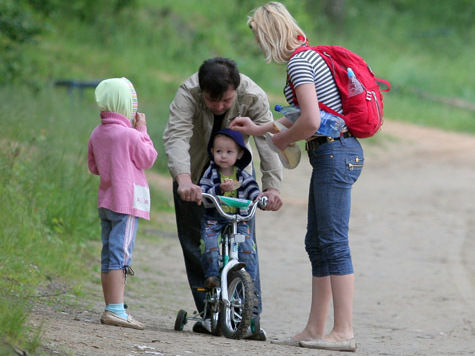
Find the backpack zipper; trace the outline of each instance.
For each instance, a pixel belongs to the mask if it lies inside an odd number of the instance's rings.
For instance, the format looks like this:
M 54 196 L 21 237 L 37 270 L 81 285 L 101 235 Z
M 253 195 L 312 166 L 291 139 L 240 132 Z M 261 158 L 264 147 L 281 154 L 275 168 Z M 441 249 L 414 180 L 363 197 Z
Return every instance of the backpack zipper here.
M 371 101 L 374 97 L 374 101 L 377 109 L 378 114 L 378 118 L 380 122 L 382 121 L 382 117 L 380 108 L 376 95 L 374 91 L 367 91 L 366 100 Z
M 382 121 L 382 117 L 380 108 L 376 95 L 374 91 L 371 92 L 374 98 L 374 102 L 375 101 L 378 113 L 378 117 L 380 122 Z

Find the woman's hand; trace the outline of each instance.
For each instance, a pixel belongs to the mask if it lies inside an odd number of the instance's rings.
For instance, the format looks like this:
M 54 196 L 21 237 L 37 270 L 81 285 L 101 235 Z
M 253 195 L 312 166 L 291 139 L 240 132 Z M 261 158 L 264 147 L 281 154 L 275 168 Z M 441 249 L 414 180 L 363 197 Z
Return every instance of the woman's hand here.
M 232 120 L 229 126 L 230 129 L 235 130 L 248 135 L 257 136 L 261 136 L 261 135 L 266 132 L 261 132 L 263 128 L 257 125 L 248 117 L 236 117 L 236 118 Z
M 288 140 L 285 134 L 281 133 L 280 134 L 276 134 L 274 136 L 273 134 L 272 141 L 277 148 L 281 150 L 283 150 L 292 143 L 288 141 Z

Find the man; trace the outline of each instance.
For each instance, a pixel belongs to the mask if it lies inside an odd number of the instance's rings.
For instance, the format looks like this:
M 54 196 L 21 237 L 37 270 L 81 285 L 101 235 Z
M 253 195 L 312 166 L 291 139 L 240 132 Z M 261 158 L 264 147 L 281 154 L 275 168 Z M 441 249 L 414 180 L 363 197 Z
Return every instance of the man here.
M 204 276 L 200 261 L 200 226 L 203 209 L 201 205 L 201 190 L 198 183 L 209 161 L 207 149 L 210 138 L 218 131 L 228 126 L 235 117 L 246 116 L 250 118 L 257 124 L 263 124 L 273 120 L 266 93 L 249 78 L 239 72 L 235 63 L 229 59 L 217 57 L 204 61 L 198 72 L 189 77 L 179 88 L 170 106 L 169 120 L 163 136 L 169 169 L 172 176 L 176 219 L 178 235 L 183 251 L 188 280 L 198 312 L 204 312 L 204 293 L 196 289 L 203 286 Z M 282 178 L 282 167 L 278 157 L 268 146 L 263 137 L 254 137 L 260 159 L 260 167 L 262 174 L 262 190 L 268 198 L 267 210 L 278 210 L 282 205 L 279 189 Z M 259 269 L 257 267 L 257 277 L 254 281 L 259 304 L 254 316 L 257 326 L 261 309 L 261 301 Z M 265 340 L 265 331 L 257 330 L 250 338 Z M 205 332 L 205 326 L 197 322 L 192 329 L 196 332 Z M 248 168 L 251 174 L 255 174 L 252 164 Z M 248 136 L 244 138 L 249 149 Z

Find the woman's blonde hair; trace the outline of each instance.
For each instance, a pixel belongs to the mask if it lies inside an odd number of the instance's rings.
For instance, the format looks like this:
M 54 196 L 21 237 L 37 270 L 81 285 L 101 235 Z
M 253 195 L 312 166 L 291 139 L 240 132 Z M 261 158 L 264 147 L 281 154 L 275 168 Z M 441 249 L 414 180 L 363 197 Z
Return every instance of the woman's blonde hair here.
M 298 25 L 296 21 L 288 11 L 284 5 L 278 2 L 270 2 L 255 9 L 248 20 L 248 25 L 253 31 L 257 42 L 264 53 L 267 62 L 284 63 L 288 61 L 293 51 L 303 43 L 302 40 L 306 38 L 305 34 Z

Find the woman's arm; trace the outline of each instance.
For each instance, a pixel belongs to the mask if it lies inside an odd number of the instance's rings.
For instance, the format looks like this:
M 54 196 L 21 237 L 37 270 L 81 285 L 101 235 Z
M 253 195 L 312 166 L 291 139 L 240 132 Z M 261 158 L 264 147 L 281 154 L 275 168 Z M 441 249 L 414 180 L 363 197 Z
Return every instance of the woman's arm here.
M 237 117 L 232 120 L 229 126 L 230 129 L 235 130 L 247 135 L 256 136 L 261 136 L 268 132 L 272 132 L 273 128 L 273 122 L 269 122 L 262 125 L 258 125 L 254 122 L 248 117 Z
M 318 101 L 314 84 L 309 83 L 300 85 L 295 88 L 297 98 L 300 105 L 301 114 L 297 121 L 288 129 L 274 136 L 273 141 L 276 146 L 281 149 L 285 149 L 289 144 L 304 139 L 306 139 L 313 135 L 318 129 L 320 125 L 320 112 L 318 106 Z
M 248 117 L 237 117 L 230 123 L 229 128 L 234 130 L 239 131 L 244 134 L 255 136 L 261 136 L 267 133 L 277 134 L 276 133 L 280 132 L 275 122 L 278 122 L 288 128 L 294 124 L 284 116 L 278 120 L 261 125 L 256 124 Z

